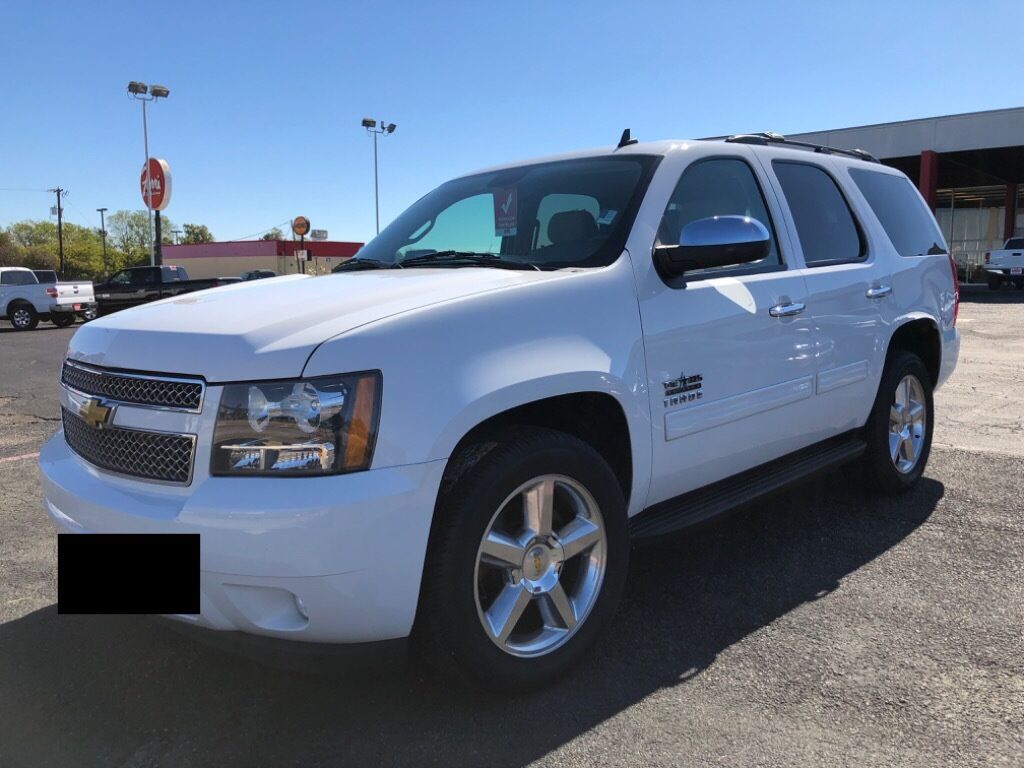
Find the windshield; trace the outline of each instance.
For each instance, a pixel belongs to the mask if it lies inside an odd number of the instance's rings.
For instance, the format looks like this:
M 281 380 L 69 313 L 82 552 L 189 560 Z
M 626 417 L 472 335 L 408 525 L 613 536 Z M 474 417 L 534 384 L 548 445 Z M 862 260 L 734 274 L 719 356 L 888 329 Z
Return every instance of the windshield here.
M 456 179 L 440 186 L 415 203 L 358 253 L 355 260 L 394 264 L 403 262 L 433 264 L 430 254 L 487 254 L 508 261 L 549 269 L 602 266 L 612 263 L 621 253 L 636 212 L 659 157 L 626 155 L 577 159 L 523 166 Z

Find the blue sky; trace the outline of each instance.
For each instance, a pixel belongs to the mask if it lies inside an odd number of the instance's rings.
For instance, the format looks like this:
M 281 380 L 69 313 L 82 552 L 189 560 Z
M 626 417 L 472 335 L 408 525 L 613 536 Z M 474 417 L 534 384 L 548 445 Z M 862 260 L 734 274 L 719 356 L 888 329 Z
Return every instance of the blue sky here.
M 334 239 L 363 240 L 373 235 L 372 143 L 358 123 L 364 115 L 396 122 L 399 130 L 381 142 L 381 218 L 385 223 L 429 189 L 456 174 L 494 163 L 612 143 L 627 125 L 641 139 L 694 137 L 755 130 L 802 131 L 1022 105 L 1020 44 L 1003 33 L 1024 28 L 1024 4 L 1018 2 L 654 2 L 373 2 L 321 4 L 242 2 L 95 3 L 10 1 L 0 8 L 0 222 L 47 217 L 53 196 L 32 191 L 60 185 L 70 190 L 64 213 L 73 222 L 98 227 L 97 207 L 141 207 L 137 180 L 143 161 L 140 107 L 124 94 L 128 79 L 167 84 L 172 95 L 150 110 L 150 152 L 171 163 L 174 191 L 167 214 L 173 221 L 206 223 L 220 240 L 250 236 L 302 213 Z

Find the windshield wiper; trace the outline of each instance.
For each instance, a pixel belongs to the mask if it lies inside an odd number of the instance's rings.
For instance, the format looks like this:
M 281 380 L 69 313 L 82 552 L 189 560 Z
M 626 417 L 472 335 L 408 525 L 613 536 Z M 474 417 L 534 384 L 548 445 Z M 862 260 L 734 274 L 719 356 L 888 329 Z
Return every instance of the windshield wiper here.
M 395 263 L 395 266 L 403 268 L 411 266 L 424 265 L 440 262 L 452 264 L 466 264 L 474 266 L 482 266 L 507 269 L 540 269 L 536 265 L 529 263 L 504 260 L 499 254 L 451 250 L 444 250 L 435 252 L 420 254 Z
M 392 264 L 373 259 L 355 257 L 339 265 L 332 270 L 332 273 L 347 271 L 354 271 L 362 269 L 381 269 L 392 268 Z

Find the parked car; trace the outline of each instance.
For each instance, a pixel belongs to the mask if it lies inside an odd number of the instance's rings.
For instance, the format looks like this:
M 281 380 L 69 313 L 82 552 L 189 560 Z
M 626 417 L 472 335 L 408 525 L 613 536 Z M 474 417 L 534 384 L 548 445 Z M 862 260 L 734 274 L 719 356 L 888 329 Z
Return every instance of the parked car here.
M 984 256 L 984 269 L 990 289 L 997 290 L 1006 285 L 1012 285 L 1019 289 L 1024 289 L 1024 237 L 1014 237 L 1006 240 L 1002 249 L 986 252 Z
M 211 278 L 191 281 L 185 268 L 180 266 L 165 265 L 163 266 L 145 266 L 125 268 L 116 273 L 109 279 L 95 286 L 99 310 L 101 315 L 168 297 L 238 282 L 238 278 Z
M 47 320 L 60 327 L 71 326 L 77 313 L 84 312 L 95 306 L 92 283 L 88 281 L 41 283 L 33 271 L 22 267 L 0 267 L 0 316 L 8 320 L 16 330 L 30 330 L 35 328 L 41 320 Z
M 46 444 L 39 459 L 47 508 L 59 531 L 201 533 L 201 613 L 177 618 L 202 627 L 301 641 L 356 644 L 411 638 L 425 657 L 449 673 L 482 686 L 514 691 L 547 684 L 574 663 L 608 625 L 624 590 L 631 539 L 679 530 L 828 468 L 855 462 L 872 492 L 901 493 L 916 486 L 928 460 L 934 420 L 933 394 L 957 365 L 959 290 L 943 238 L 927 206 L 906 176 L 863 155 L 791 143 L 772 133 L 717 140 L 640 143 L 488 169 L 447 182 L 413 204 L 338 273 L 317 279 L 259 281 L 192 302 L 163 302 L 84 325 L 72 339 L 62 375 L 63 430 Z
M 251 270 L 243 273 L 239 278 L 243 281 L 247 281 L 259 279 L 273 278 L 277 276 L 276 272 L 271 270 L 259 269 Z

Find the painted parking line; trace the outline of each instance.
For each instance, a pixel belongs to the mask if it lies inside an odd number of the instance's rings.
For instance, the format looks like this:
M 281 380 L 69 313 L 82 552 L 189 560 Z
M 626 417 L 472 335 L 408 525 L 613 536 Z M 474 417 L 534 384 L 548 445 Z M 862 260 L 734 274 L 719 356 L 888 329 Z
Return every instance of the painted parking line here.
M 34 453 L 32 453 L 15 456 L 8 457 L 4 457 L 0 458 L 0 463 L 12 462 L 22 460 L 37 458 L 39 455 L 38 451 Z

